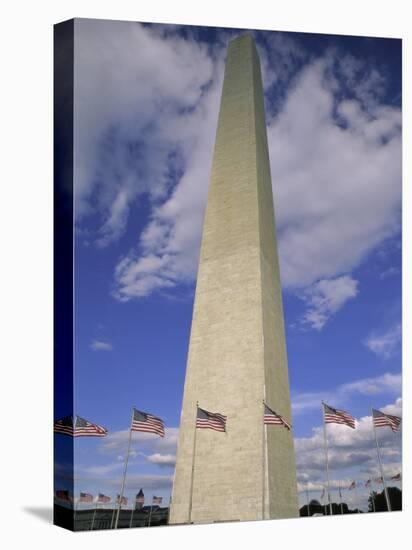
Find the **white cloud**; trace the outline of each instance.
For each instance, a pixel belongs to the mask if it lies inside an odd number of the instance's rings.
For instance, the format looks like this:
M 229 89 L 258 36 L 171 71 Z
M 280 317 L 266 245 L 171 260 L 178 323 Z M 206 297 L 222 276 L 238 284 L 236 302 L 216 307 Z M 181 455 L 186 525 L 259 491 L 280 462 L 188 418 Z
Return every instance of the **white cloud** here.
M 187 40 L 133 23 L 76 21 L 76 88 L 76 211 L 80 220 L 89 212 L 97 210 L 101 217 L 97 238 L 97 246 L 106 246 L 120 237 L 126 228 L 131 206 L 145 194 L 151 207 L 150 220 L 130 250 L 120 259 L 116 267 L 114 295 L 124 301 L 171 289 L 182 283 L 192 284 L 195 278 L 220 95 L 227 33 L 212 54 L 192 38 Z M 275 116 L 270 112 L 268 135 L 278 233 L 282 283 L 284 287 L 296 289 L 347 276 L 365 257 L 367 253 L 398 230 L 401 189 L 401 114 L 399 109 L 380 103 L 386 80 L 376 69 L 351 56 L 341 57 L 334 51 L 305 66 L 286 95 L 281 87 L 290 75 L 288 67 L 300 65 L 306 56 L 291 39 L 274 33 L 261 54 L 266 86 L 273 93 L 278 85 L 282 95 L 281 110 Z M 313 309 L 308 318 L 309 325 L 319 329 L 331 312 Z M 349 89 L 352 99 L 345 97 Z
M 342 91 L 344 83 L 328 76 L 332 59 L 321 59 L 306 67 L 290 93 L 283 109 L 268 130 L 276 215 L 278 227 L 282 282 L 287 287 L 308 286 L 317 280 L 334 277 L 357 266 L 371 249 L 399 228 L 399 214 L 401 191 L 401 115 L 399 109 L 381 105 L 365 108 L 360 100 L 340 100 L 336 94 Z
M 183 167 L 189 154 L 188 145 L 193 136 L 191 109 L 200 102 L 205 88 L 213 78 L 214 65 L 204 45 L 174 36 L 165 38 L 155 31 L 136 23 L 79 19 L 75 23 L 76 54 L 75 59 L 75 203 L 77 221 L 93 210 L 102 216 L 97 241 L 98 246 L 104 247 L 120 237 L 126 226 L 131 204 L 145 192 L 153 202 L 166 199 L 171 181 L 170 172 Z M 207 124 L 208 113 L 203 112 L 203 117 Z
M 355 297 L 358 293 L 358 281 L 354 280 L 351 276 L 345 275 L 334 279 L 323 279 L 306 288 L 300 295 L 306 304 L 307 308 L 302 319 L 302 323 L 311 327 L 317 330 L 321 330 L 332 315 L 336 313 L 348 300 Z
M 90 345 L 90 348 L 94 351 L 111 351 L 113 350 L 113 346 L 111 343 L 98 340 L 93 340 Z
M 155 464 L 161 467 L 174 467 L 176 462 L 176 456 L 171 454 L 165 454 L 155 453 L 147 456 L 146 459 L 149 463 Z
M 327 402 L 333 406 L 342 406 L 358 395 L 369 396 L 383 394 L 398 394 L 402 388 L 402 379 L 401 374 L 386 373 L 377 377 L 361 379 L 353 382 L 343 384 L 332 390 L 326 390 L 322 392 L 303 392 L 292 394 L 292 406 L 294 415 L 301 414 L 310 410 L 320 410 L 322 400 Z
M 396 275 L 400 273 L 400 269 L 399 268 L 394 266 L 390 266 L 390 267 L 383 271 L 379 276 L 380 279 L 383 280 Z
M 371 416 L 364 416 L 357 421 L 356 429 L 351 429 L 345 426 L 334 424 L 327 424 L 328 449 L 331 483 L 331 488 L 336 488 L 340 485 L 347 488 L 352 480 L 360 481 L 359 490 L 366 499 L 367 492 L 362 483 L 369 478 L 375 478 L 380 476 Z M 309 491 L 321 491 L 326 480 L 323 428 L 319 426 L 314 428 L 310 437 L 295 438 L 295 448 L 297 464 L 297 475 L 299 483 L 299 490 L 303 490 L 308 486 Z M 384 474 L 388 479 L 392 476 L 401 471 L 401 433 L 394 434 L 389 428 L 379 428 L 378 436 L 383 464 Z M 402 401 L 399 397 L 395 402 L 380 409 L 385 412 L 402 416 Z M 349 494 L 344 498 L 352 498 Z
M 400 323 L 383 333 L 370 335 L 365 341 L 365 345 L 374 353 L 384 359 L 388 359 L 394 355 L 398 350 L 400 346 L 402 337 L 401 325 Z
M 154 454 L 158 453 L 169 456 L 175 454 L 178 436 L 178 428 L 172 427 L 165 427 L 165 436 L 162 438 L 155 434 L 140 432 L 133 432 L 132 441 L 131 456 L 141 455 L 146 457 L 148 456 L 141 451 L 149 449 Z M 111 432 L 99 442 L 98 453 L 108 455 L 114 455 L 123 457 L 128 445 L 129 429 Z M 139 451 L 137 454 L 132 447 L 137 442 Z

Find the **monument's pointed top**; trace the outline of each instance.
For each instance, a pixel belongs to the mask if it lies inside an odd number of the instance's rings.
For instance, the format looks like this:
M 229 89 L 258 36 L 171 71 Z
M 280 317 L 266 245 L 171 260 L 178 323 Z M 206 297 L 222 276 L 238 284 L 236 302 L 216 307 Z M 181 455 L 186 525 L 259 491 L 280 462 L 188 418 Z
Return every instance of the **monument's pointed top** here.
M 233 43 L 238 41 L 242 41 L 249 40 L 254 43 L 255 42 L 253 36 L 252 32 L 248 31 L 246 31 L 236 36 L 230 40 L 230 43 Z

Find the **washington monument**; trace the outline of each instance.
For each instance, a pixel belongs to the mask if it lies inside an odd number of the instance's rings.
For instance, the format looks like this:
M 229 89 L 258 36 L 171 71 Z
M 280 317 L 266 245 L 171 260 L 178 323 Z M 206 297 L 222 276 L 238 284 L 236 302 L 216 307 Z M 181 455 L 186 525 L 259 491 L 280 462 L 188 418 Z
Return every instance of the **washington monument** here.
M 244 34 L 231 41 L 228 49 L 208 199 L 204 224 L 191 331 L 170 516 L 170 523 L 195 523 L 294 517 L 298 516 L 295 458 L 292 432 L 283 426 L 263 424 L 264 403 L 290 422 L 291 412 L 282 302 L 261 75 L 259 59 L 252 35 Z M 227 416 L 225 433 L 209 429 L 196 429 L 197 403 L 200 408 Z

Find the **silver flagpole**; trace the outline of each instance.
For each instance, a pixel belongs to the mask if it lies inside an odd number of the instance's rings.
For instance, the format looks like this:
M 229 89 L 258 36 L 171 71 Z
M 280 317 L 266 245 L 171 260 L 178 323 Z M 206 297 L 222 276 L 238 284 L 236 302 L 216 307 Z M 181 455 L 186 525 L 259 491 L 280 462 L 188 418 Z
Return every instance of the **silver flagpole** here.
M 190 497 L 189 503 L 188 520 L 189 525 L 191 522 L 192 507 L 193 499 L 193 490 L 194 480 L 195 464 L 196 444 L 197 430 L 197 426 L 198 404 L 198 400 L 196 403 L 196 414 L 194 428 L 194 439 L 193 450 L 192 469 L 191 474 Z
M 134 414 L 134 408 L 132 408 L 132 414 L 130 427 L 129 432 L 128 446 L 126 455 L 125 460 L 123 476 L 121 491 L 119 497 L 118 509 L 117 511 L 115 525 L 115 529 L 117 529 L 119 520 L 120 512 L 124 494 L 125 483 L 127 471 L 128 462 L 130 450 L 132 433 L 132 425 Z
M 308 489 L 306 488 L 307 504 L 307 514 L 309 518 L 310 515 L 310 509 L 309 496 Z
M 323 427 L 324 439 L 324 445 L 326 462 L 327 484 L 328 504 L 329 502 L 330 515 L 332 515 L 332 505 L 330 495 L 330 490 L 329 469 L 328 453 L 327 438 L 326 433 L 325 412 L 324 403 L 322 400 Z
M 90 530 L 93 530 L 94 526 L 96 513 L 98 505 L 98 499 L 97 497 L 96 504 L 93 515 L 92 519 L 91 526 Z
M 342 516 L 343 514 L 343 507 L 342 500 L 341 487 L 340 480 L 338 486 L 339 494 L 339 498 L 341 513 Z
M 136 504 L 136 501 L 134 501 L 134 506 L 132 508 L 131 517 L 129 527 L 130 528 L 132 527 L 133 519 L 134 512 Z
M 378 460 L 380 468 L 381 475 L 387 506 L 388 511 L 391 511 L 391 506 L 389 497 L 383 472 L 382 464 L 381 459 L 380 453 L 377 436 L 375 425 L 373 417 L 373 409 L 371 409 L 372 421 L 375 438 L 377 452 Z
M 112 514 L 110 529 L 113 529 L 114 525 L 115 509 L 114 507 Z
M 360 513 L 360 502 L 358 493 L 357 484 L 355 481 L 355 485 L 354 489 L 355 491 L 355 495 L 357 506 L 357 513 Z
M 371 495 L 373 511 L 374 513 L 376 512 L 375 503 L 373 492 L 373 487 L 372 478 L 370 478 L 371 480 L 371 485 L 370 483 L 371 490 L 370 497 Z
M 152 512 L 153 504 L 153 500 L 152 498 L 152 503 L 150 509 L 148 524 L 149 528 L 150 527 L 151 521 Z
M 266 450 L 265 446 L 266 432 L 265 430 L 266 426 L 264 421 L 265 409 L 265 403 L 264 399 L 262 400 L 263 406 L 263 415 L 262 422 L 263 420 L 262 443 L 262 520 L 266 519 L 265 518 L 265 500 L 266 478 L 265 474 L 266 464 Z M 265 394 L 265 388 L 264 390 L 264 396 Z

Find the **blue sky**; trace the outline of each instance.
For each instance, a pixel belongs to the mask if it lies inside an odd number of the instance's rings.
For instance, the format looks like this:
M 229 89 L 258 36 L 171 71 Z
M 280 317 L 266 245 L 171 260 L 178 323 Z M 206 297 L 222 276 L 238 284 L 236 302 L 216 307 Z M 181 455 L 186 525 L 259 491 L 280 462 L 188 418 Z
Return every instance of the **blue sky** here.
M 162 416 L 168 428 L 165 440 L 146 434 L 135 434 L 126 491 L 129 498 L 142 487 L 149 499 L 153 493 L 169 499 L 177 437 L 203 215 L 206 200 L 227 43 L 239 30 L 170 26 L 77 19 L 75 26 L 75 292 L 75 401 L 77 414 L 107 427 L 111 435 L 101 440 L 81 439 L 75 442 L 76 491 L 101 492 L 112 495 L 119 491 L 131 406 Z M 401 44 L 400 40 L 291 33 L 253 31 L 261 58 L 282 281 L 299 488 L 308 487 L 318 499 L 324 480 L 320 400 L 348 409 L 360 422 L 356 431 L 340 426 L 329 426 L 332 486 L 378 475 L 369 415 L 371 406 L 401 414 Z M 400 471 L 400 436 L 385 428 L 380 430 L 386 472 L 389 476 Z M 352 492 L 346 496 L 354 504 Z

